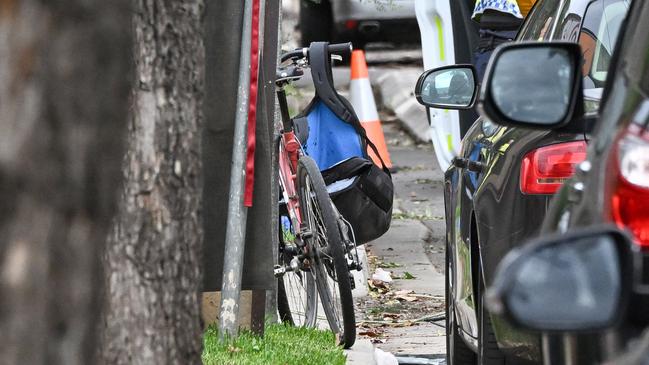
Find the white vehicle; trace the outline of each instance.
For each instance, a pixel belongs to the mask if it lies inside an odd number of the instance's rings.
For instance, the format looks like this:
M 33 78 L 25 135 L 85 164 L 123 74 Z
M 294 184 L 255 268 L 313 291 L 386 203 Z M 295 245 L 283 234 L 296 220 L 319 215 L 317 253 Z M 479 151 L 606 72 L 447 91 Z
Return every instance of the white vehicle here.
M 450 0 L 415 0 L 416 15 L 421 35 L 424 67 L 426 70 L 443 66 L 455 64 L 455 52 L 450 4 Z M 449 167 L 453 158 L 459 153 L 461 137 L 460 131 L 459 112 L 450 110 L 428 109 L 430 128 L 430 136 L 440 168 L 444 171 Z

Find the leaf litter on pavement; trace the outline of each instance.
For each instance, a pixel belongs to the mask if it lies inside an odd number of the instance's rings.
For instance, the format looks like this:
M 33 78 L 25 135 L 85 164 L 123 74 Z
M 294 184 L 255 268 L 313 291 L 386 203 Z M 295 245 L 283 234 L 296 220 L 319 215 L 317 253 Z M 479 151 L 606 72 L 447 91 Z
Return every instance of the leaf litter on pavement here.
M 359 336 L 368 338 L 372 343 L 384 343 L 389 337 L 388 328 L 416 326 L 429 319 L 432 313 L 436 315 L 444 311 L 444 297 L 417 293 L 413 290 L 405 289 L 397 290 L 393 289 L 393 280 L 411 280 L 417 278 L 406 270 L 399 275 L 387 270 L 391 268 L 399 268 L 403 266 L 393 262 L 384 262 L 378 257 L 368 253 L 368 262 L 371 270 L 374 274 L 368 280 L 369 296 L 357 300 L 358 313 L 357 318 Z

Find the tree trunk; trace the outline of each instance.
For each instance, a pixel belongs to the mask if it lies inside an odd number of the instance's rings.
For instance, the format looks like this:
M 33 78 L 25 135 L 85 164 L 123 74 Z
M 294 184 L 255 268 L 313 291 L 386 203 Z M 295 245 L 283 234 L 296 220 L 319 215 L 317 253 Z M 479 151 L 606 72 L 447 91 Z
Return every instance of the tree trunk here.
M 201 334 L 199 297 L 202 281 L 202 229 L 199 215 L 201 191 L 200 135 L 204 77 L 204 54 L 201 19 L 204 5 L 202 0 L 136 0 L 134 18 L 136 79 L 133 95 L 133 117 L 128 130 L 128 148 L 124 168 L 125 185 L 122 194 L 119 214 L 108 240 L 107 256 L 107 307 L 102 356 L 106 364 L 195 364 L 201 361 Z
M 100 256 L 115 208 L 116 194 L 121 176 L 120 172 L 130 84 L 130 9 L 128 0 L 63 0 L 51 1 L 29 0 L 3 0 L 0 6 L 0 364 L 88 364 L 94 362 L 101 285 Z

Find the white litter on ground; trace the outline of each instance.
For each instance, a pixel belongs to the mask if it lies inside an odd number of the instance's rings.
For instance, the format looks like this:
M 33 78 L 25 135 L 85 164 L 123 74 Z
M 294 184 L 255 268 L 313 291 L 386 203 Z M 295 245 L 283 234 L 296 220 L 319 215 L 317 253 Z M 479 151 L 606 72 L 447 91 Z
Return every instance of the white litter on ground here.
M 392 276 L 391 276 L 389 271 L 382 270 L 379 266 L 376 270 L 372 276 L 372 280 L 379 280 L 385 283 L 391 283 L 392 281 Z
M 392 353 L 386 352 L 380 349 L 376 348 L 375 351 L 375 357 L 377 364 L 378 365 L 398 365 L 398 361 L 397 359 Z

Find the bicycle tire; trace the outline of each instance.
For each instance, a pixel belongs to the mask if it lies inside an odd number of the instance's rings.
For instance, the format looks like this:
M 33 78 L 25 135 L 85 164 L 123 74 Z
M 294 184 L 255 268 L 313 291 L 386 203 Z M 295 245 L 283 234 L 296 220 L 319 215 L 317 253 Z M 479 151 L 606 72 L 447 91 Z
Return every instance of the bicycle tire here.
M 294 272 L 287 272 L 281 277 L 277 278 L 277 305 L 279 317 L 282 322 L 298 327 L 315 327 L 317 322 L 317 309 L 318 301 L 316 284 L 312 272 L 301 270 Z M 288 212 L 285 205 L 280 205 L 278 225 L 279 238 L 278 263 L 281 265 L 289 266 L 290 262 L 294 256 L 287 253 L 287 245 L 291 244 L 285 237 L 284 228 L 282 224 L 282 216 L 288 217 Z
M 345 255 L 346 251 L 342 240 L 338 224 L 339 216 L 332 202 L 319 169 L 313 159 L 307 156 L 303 156 L 299 159 L 297 185 L 300 202 L 300 209 L 303 225 L 308 224 L 307 229 L 311 234 L 308 240 L 313 251 L 313 257 L 311 269 L 315 271 L 316 284 L 322 306 L 330 328 L 336 335 L 339 344 L 346 348 L 351 347 L 355 341 L 356 329 L 354 308 L 349 269 Z

